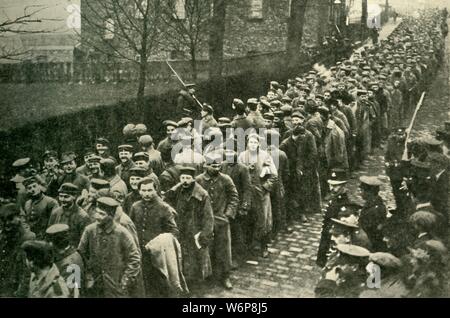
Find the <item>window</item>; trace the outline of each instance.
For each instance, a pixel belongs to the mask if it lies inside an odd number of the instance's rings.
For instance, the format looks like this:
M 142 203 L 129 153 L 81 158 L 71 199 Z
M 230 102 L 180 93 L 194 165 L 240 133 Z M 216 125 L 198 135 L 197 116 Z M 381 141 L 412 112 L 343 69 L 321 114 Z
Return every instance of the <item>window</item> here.
M 262 19 L 263 17 L 263 0 L 250 0 L 250 7 L 249 18 L 252 19 Z
M 288 17 L 291 17 L 291 12 L 292 0 L 289 0 L 288 3 Z
M 174 12 L 174 18 L 180 20 L 182 20 L 186 18 L 186 0 L 175 0 L 174 7 L 175 5 Z
M 105 28 L 104 39 L 109 40 L 113 39 L 114 37 L 114 21 L 112 18 L 108 18 L 105 22 Z

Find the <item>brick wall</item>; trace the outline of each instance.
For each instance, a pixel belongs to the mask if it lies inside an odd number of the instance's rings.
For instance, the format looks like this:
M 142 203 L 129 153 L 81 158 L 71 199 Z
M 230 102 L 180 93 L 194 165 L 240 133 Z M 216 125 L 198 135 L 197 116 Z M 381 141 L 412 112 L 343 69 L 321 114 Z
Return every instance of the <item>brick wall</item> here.
M 228 0 L 224 45 L 224 57 L 226 58 L 246 56 L 249 52 L 268 53 L 284 51 L 286 49 L 286 45 L 290 0 Z M 317 44 L 321 34 L 326 34 L 328 27 L 328 13 L 330 0 L 310 0 L 307 5 L 307 9 L 303 40 L 304 45 L 310 45 Z M 171 49 L 168 44 L 164 44 L 153 53 L 151 59 L 162 60 L 168 58 L 170 54 Z M 204 45 L 198 51 L 198 59 L 208 59 L 208 53 L 207 40 Z M 91 30 L 84 28 L 81 34 L 86 38 L 90 38 L 94 34 Z M 82 12 L 87 15 L 88 8 L 84 5 L 82 0 Z M 262 10 L 254 10 L 256 2 L 260 4 Z M 82 28 L 87 25 L 82 23 Z M 205 34 L 206 40 L 209 34 Z M 186 57 L 189 56 L 186 49 Z
M 252 0 L 230 0 L 227 9 L 227 18 L 225 30 L 224 53 L 225 57 L 234 56 L 242 56 L 252 51 L 261 52 L 273 52 L 285 50 L 287 33 L 287 21 L 289 10 L 289 0 L 262 0 L 262 18 L 250 18 Z

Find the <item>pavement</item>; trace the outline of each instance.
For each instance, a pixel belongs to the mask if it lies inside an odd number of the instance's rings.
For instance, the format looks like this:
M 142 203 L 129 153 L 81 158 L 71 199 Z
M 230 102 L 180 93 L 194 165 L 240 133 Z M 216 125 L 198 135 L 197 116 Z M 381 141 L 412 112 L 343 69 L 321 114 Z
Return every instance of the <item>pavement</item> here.
M 259 258 L 251 259 L 232 274 L 233 290 L 229 291 L 225 290 L 220 287 L 212 287 L 203 293 L 202 297 L 244 298 L 248 297 L 261 298 L 284 298 L 288 297 L 297 298 L 303 298 L 314 297 L 314 288 L 320 278 L 321 270 L 315 263 L 317 251 L 319 244 L 322 221 L 322 215 L 317 214 L 310 217 L 310 222 L 305 224 L 295 221 L 292 233 L 281 232 L 270 245 L 268 259 Z M 433 134 L 436 128 L 441 125 L 447 120 L 450 104 L 449 66 L 450 56 L 450 35 L 447 39 L 446 57 L 443 66 L 428 91 L 422 107 L 418 114 L 412 134 L 425 133 Z M 358 179 L 360 175 L 376 175 L 384 182 L 380 192 L 387 206 L 395 207 L 392 191 L 388 178 L 385 173 L 384 158 L 384 148 L 379 148 L 374 151 L 362 165 L 359 170 L 353 173 L 348 185 L 349 192 L 351 200 L 361 203 L 363 199 L 359 196 Z M 391 24 L 388 28 L 392 31 L 396 27 Z

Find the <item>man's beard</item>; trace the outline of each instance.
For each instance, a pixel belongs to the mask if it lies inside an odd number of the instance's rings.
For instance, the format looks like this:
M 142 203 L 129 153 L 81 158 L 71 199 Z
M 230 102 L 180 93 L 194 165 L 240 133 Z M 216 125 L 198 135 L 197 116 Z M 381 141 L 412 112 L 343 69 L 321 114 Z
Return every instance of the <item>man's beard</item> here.
M 192 188 L 194 184 L 194 182 L 190 183 L 182 183 L 182 185 L 183 189 L 187 190 Z
M 211 176 L 215 176 L 214 177 L 219 175 L 220 171 L 219 170 L 211 169 L 207 171 L 209 172 L 207 173 Z

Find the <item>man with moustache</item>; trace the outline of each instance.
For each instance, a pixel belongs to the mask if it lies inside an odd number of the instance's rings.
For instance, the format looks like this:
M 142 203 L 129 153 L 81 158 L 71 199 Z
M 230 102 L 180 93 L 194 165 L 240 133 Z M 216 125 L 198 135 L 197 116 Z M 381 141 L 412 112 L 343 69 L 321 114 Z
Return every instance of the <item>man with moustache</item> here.
M 164 169 L 164 163 L 163 163 L 160 151 L 154 149 L 154 143 L 153 138 L 149 135 L 144 135 L 139 138 L 139 144 L 141 147 L 142 151 L 147 153 L 149 156 L 149 160 L 150 166 L 153 170 L 154 173 L 158 176 L 161 174 Z
M 304 127 L 304 117 L 299 113 L 293 113 L 293 120 L 294 128 L 290 137 L 284 140 L 279 148 L 284 151 L 288 157 L 290 170 L 290 179 L 287 187 L 290 200 L 291 214 L 291 219 L 298 218 L 304 223 L 309 222 L 306 215 L 316 213 L 320 211 L 320 191 L 318 173 L 318 153 L 316 144 L 313 134 Z
M 91 297 L 129 297 L 134 287 L 141 272 L 141 255 L 136 244 L 128 230 L 121 225 L 114 221 L 114 219 L 119 203 L 111 197 L 102 197 L 97 200 L 97 205 L 96 222 L 88 226 L 84 232 L 78 246 L 78 250 L 85 260 L 86 268 L 86 281 L 87 295 Z
M 96 201 L 99 196 L 100 189 L 101 190 L 110 190 L 110 184 L 108 181 L 101 179 L 92 179 L 90 185 L 88 194 L 87 199 L 82 201 L 81 207 L 88 215 L 91 221 L 91 222 L 95 222 L 96 205 Z
M 143 248 L 152 240 L 162 233 L 172 233 L 175 237 L 178 236 L 178 229 L 175 220 L 176 213 L 174 209 L 160 198 L 157 193 L 152 179 L 144 178 L 138 182 L 138 190 L 142 199 L 134 203 L 130 212 L 130 217 L 136 226 L 139 240 L 139 245 Z M 161 275 L 158 269 L 153 265 L 150 252 L 142 250 L 142 267 L 146 293 L 148 297 L 169 297 L 171 291 L 165 282 L 165 278 Z
M 89 159 L 97 155 L 96 154 L 95 150 L 92 148 L 86 148 L 84 151 L 83 157 L 84 163 L 82 166 L 76 168 L 76 172 L 85 176 L 89 178 L 92 174 L 91 168 L 89 163 Z
M 115 194 L 118 201 L 122 202 L 128 193 L 127 185 L 116 173 L 116 161 L 111 159 L 107 159 L 102 159 L 100 163 L 101 166 L 101 170 L 103 174 L 103 179 L 109 182 L 111 187 L 111 191 Z
M 155 173 L 150 165 L 150 159 L 148 153 L 144 152 L 138 152 L 133 155 L 133 159 L 137 167 L 138 167 L 145 170 L 145 177 L 147 177 L 153 179 L 158 193 L 160 193 L 160 187 L 159 180 Z
M 58 188 L 58 178 L 64 173 L 59 167 L 58 156 L 56 152 L 51 150 L 46 150 L 43 157 L 44 168 L 40 174 L 45 182 L 46 194 L 51 197 L 56 197 Z
M 162 154 L 160 155 L 164 158 L 168 158 L 170 157 L 173 146 L 175 145 L 177 141 L 175 137 L 175 133 L 177 128 L 178 128 L 178 124 L 175 122 L 171 120 L 167 120 L 163 122 L 166 132 L 166 138 L 165 138 L 158 143 L 157 150 Z
M 130 173 L 129 180 L 130 187 L 130 191 L 125 198 L 124 202 L 122 204 L 123 209 L 126 214 L 129 215 L 132 207 L 134 203 L 138 202 L 141 198 L 138 187 L 139 182 L 144 178 L 146 177 L 146 170 L 140 167 L 134 167 L 128 172 Z
M 42 180 L 39 180 L 37 176 L 31 176 L 33 177 L 26 178 L 23 183 L 26 188 L 29 200 L 25 204 L 24 210 L 25 214 L 25 219 L 30 228 L 31 231 L 35 233 L 38 239 L 42 239 L 44 237 L 50 215 L 59 206 L 56 200 L 45 195 L 42 191 Z
M 75 161 L 76 155 L 72 152 L 67 152 L 62 154 L 61 158 L 60 163 L 64 172 L 64 173 L 58 180 L 59 187 L 60 186 L 65 183 L 71 183 L 78 187 L 82 192 L 82 196 L 86 196 L 89 186 L 89 181 L 88 177 L 76 172 L 77 165 Z
M 129 182 L 129 177 L 130 175 L 129 170 L 136 166 L 132 160 L 133 154 L 133 146 L 129 144 L 123 144 L 118 146 L 118 152 L 120 163 L 120 164 L 116 166 L 116 173 L 126 184 L 128 188 L 130 187 Z
M 196 181 L 207 191 L 211 199 L 212 208 L 214 213 L 214 239 L 212 249 L 212 259 L 213 271 L 215 278 L 227 289 L 232 289 L 232 284 L 230 278 L 230 272 L 232 263 L 230 221 L 235 218 L 239 202 L 239 196 L 231 177 L 220 172 L 222 167 L 223 155 L 219 152 L 211 152 L 206 155 L 205 172 L 196 177 Z
M 61 206 L 53 211 L 50 216 L 48 225 L 50 226 L 54 224 L 67 224 L 69 227 L 69 234 L 70 242 L 73 246 L 77 246 L 85 227 L 91 222 L 86 212 L 76 204 L 76 199 L 79 194 L 79 189 L 76 185 L 69 183 L 64 183 L 59 190 L 59 196 L 58 196 Z

